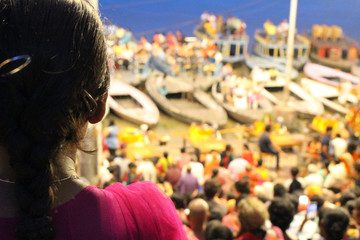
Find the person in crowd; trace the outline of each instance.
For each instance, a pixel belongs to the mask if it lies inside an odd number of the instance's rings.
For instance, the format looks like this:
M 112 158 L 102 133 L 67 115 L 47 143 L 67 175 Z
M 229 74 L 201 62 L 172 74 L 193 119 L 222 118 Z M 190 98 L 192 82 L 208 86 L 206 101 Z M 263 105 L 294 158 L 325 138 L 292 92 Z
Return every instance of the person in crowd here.
M 319 134 L 314 134 L 311 141 L 310 141 L 306 150 L 306 151 L 308 155 L 308 159 L 309 159 L 311 163 L 316 163 L 320 162 L 320 156 L 322 147 Z
M 206 157 L 204 167 L 204 175 L 211 175 L 213 170 L 214 169 L 219 167 L 220 165 L 221 157 L 219 153 L 214 149 L 212 150 L 211 150 L 210 154 L 207 154 Z
M 184 196 L 180 194 L 175 192 L 170 197 L 170 198 L 174 204 L 177 212 L 181 220 L 185 225 L 189 225 L 187 219 L 186 210 L 185 212 L 186 202 Z
M 168 152 L 164 151 L 166 152 L 163 152 L 163 156 L 159 159 L 156 165 L 156 166 L 158 173 L 159 174 L 164 177 L 166 173 L 170 167 L 173 161 L 172 157 L 169 156 Z
M 129 168 L 128 167 L 131 161 L 127 158 L 127 154 L 125 149 L 122 149 L 121 154 L 115 157 L 114 162 L 116 164 L 120 167 L 120 178 L 124 178 L 123 177 L 126 172 L 128 172 Z
M 331 136 L 332 132 L 332 127 L 327 127 L 326 130 L 326 132 L 321 141 L 321 161 L 324 165 L 327 168 L 332 160 L 333 160 L 333 157 L 331 156 L 330 149 Z
M 110 120 L 110 122 L 106 132 L 107 132 L 107 137 L 106 135 L 105 143 L 107 146 L 109 150 L 111 156 L 115 157 L 119 142 L 118 141 L 118 128 L 115 124 L 114 120 Z
M 185 175 L 181 177 L 179 184 L 180 192 L 181 195 L 187 194 L 196 196 L 198 191 L 199 185 L 198 180 L 191 172 L 191 166 L 189 166 L 188 165 L 187 170 Z
M 252 194 L 256 185 L 260 184 L 260 183 L 264 182 L 264 180 L 258 172 L 254 170 L 253 166 L 252 166 L 249 164 L 248 164 L 245 169 L 245 172 L 239 174 L 238 179 L 248 178 L 250 182 L 250 187 Z
M 156 183 L 157 179 L 157 173 L 156 168 L 153 162 L 149 159 L 142 159 L 142 156 L 140 155 L 136 155 L 135 157 L 135 161 L 137 165 L 137 171 L 142 174 L 143 177 L 145 181 L 150 181 L 154 183 Z
M 180 170 L 184 168 L 183 167 L 188 165 L 189 164 L 191 160 L 191 156 L 187 153 L 185 147 L 182 147 L 180 150 L 180 155 L 175 158 L 175 162 L 176 162 L 178 167 Z
M 281 233 L 275 230 L 274 232 L 276 237 L 280 239 L 289 240 L 290 238 L 286 232 L 286 231 L 289 227 L 291 222 L 292 222 L 295 212 L 294 206 L 292 202 L 287 198 L 275 198 L 271 203 L 268 210 L 269 212 L 271 222 L 273 226 L 276 226 L 281 229 Z
M 276 156 L 276 168 L 279 169 L 279 151 L 275 149 L 270 138 L 271 127 L 270 125 L 266 125 L 265 130 L 260 136 L 259 141 L 259 147 L 260 151 L 264 153 L 268 153 L 272 154 Z
M 303 187 L 305 188 L 311 185 L 315 185 L 321 188 L 323 187 L 323 183 L 324 181 L 323 177 L 319 174 L 318 169 L 318 167 L 314 164 L 309 164 L 307 168 L 308 171 L 308 175 L 304 177 L 303 183 Z
M 165 175 L 164 179 L 169 182 L 174 190 L 178 189 L 179 184 L 181 176 L 181 172 L 180 169 L 178 169 L 176 164 L 173 163 L 168 170 Z
M 342 191 L 341 196 L 339 200 L 340 204 L 341 207 L 345 207 L 348 201 L 351 201 L 356 199 L 356 197 L 355 193 L 349 190 L 343 192 Z
M 284 185 L 280 183 L 278 183 L 274 185 L 274 198 L 279 197 L 277 198 L 281 198 L 285 197 L 287 191 L 286 190 Z
M 257 165 L 255 169 L 256 172 L 262 177 L 264 181 L 267 181 L 268 180 L 270 176 L 269 175 L 269 170 L 265 167 L 263 165 L 263 160 L 261 159 L 259 159 L 257 163 Z
M 359 238 L 360 234 L 360 198 L 358 197 L 354 202 L 354 208 L 351 214 L 351 217 L 353 228 L 355 228 L 357 233 L 354 234 L 358 236 Z
M 235 237 L 239 233 L 240 227 L 240 222 L 239 222 L 237 210 L 236 205 L 236 199 L 230 199 L 228 198 L 227 206 L 228 208 L 228 214 L 222 218 L 222 224 L 223 224 L 229 228 Z
M 344 163 L 346 170 L 347 174 L 352 177 L 353 177 L 356 175 L 355 170 L 356 172 L 355 165 L 358 159 L 357 152 L 357 145 L 358 145 L 355 141 L 351 141 L 347 146 L 347 150 L 342 154 L 339 156 L 339 160 Z
M 302 182 L 302 178 L 301 180 L 298 176 L 299 172 L 299 168 L 297 167 L 292 167 L 290 171 L 291 173 L 292 179 L 288 179 L 284 184 L 289 193 L 294 193 L 303 189 Z
M 241 228 L 239 236 L 236 240 L 249 240 L 247 239 L 256 240 L 260 240 L 265 238 L 266 234 L 265 221 L 269 219 L 269 214 L 265 205 L 265 204 L 256 198 L 246 198 L 242 199 L 238 205 L 239 219 L 241 224 Z
M 227 144 L 224 151 L 221 153 L 221 157 L 220 166 L 225 167 L 223 168 L 228 168 L 229 163 L 234 159 L 233 155 L 232 151 L 233 152 L 232 146 L 229 144 Z
M 158 175 L 157 178 L 157 185 L 166 195 L 170 197 L 173 193 L 173 189 L 170 183 L 164 180 L 164 178 L 160 175 Z
M 189 211 L 188 218 L 189 225 L 191 229 L 197 238 L 197 239 L 201 240 L 205 240 L 205 233 L 206 225 L 209 215 L 209 207 L 206 201 L 202 199 L 198 198 L 196 198 L 190 202 L 188 207 Z
M 13 0 L 1 0 L 0 29 L 0 97 L 0 192 L 0 235 L 2 240 L 19 239 L 24 240 L 79 239 L 186 239 L 184 229 L 172 203 L 153 183 L 143 182 L 129 185 L 114 184 L 105 189 L 99 189 L 82 181 L 75 171 L 76 149 L 94 151 L 82 144 L 89 122 L 93 124 L 100 122 L 105 113 L 110 78 L 107 64 L 106 45 L 101 21 L 94 7 L 87 1 L 51 0 L 21 1 Z
M 127 185 L 141 181 L 145 180 L 144 179 L 143 175 L 140 171 L 140 173 L 137 172 L 137 167 L 135 163 L 130 163 L 128 166 L 129 171 L 125 173 L 122 179 L 122 183 L 125 185 Z
M 324 183 L 324 187 L 331 190 L 335 193 L 339 193 L 348 182 L 348 176 L 345 164 L 338 159 L 334 159 L 336 160 L 328 166 L 329 172 Z
M 206 227 L 205 234 L 205 239 L 208 240 L 231 240 L 233 239 L 233 235 L 230 229 L 224 225 L 223 225 L 221 221 L 217 220 L 213 220 L 208 222 Z
M 345 153 L 347 149 L 347 142 L 344 138 L 343 139 L 339 133 L 337 133 L 335 138 L 331 140 L 332 145 L 335 159 L 339 159 L 341 155 Z
M 227 214 L 228 210 L 226 205 L 224 205 L 222 201 L 218 198 L 220 191 L 221 187 L 221 183 L 218 181 L 214 179 L 205 182 L 204 187 L 205 198 L 207 203 L 208 203 L 210 211 L 211 211 L 215 210 L 219 212 L 221 216 L 221 218 L 225 216 Z
M 182 176 L 186 174 L 186 170 L 189 165 L 191 168 L 191 172 L 198 180 L 199 185 L 202 187 L 205 181 L 204 172 L 204 167 L 202 163 L 196 160 L 196 157 L 192 157 L 190 163 L 187 165 L 186 165 L 183 167 L 181 172 Z
M 245 178 L 243 178 L 236 182 L 235 183 L 235 189 L 237 194 L 236 201 L 236 206 L 237 206 L 239 202 L 243 199 L 248 197 L 251 191 L 250 190 L 250 183 L 249 179 Z
M 339 240 L 343 239 L 344 236 L 349 225 L 350 218 L 349 217 L 345 210 L 341 208 L 323 208 L 319 215 L 319 221 L 320 233 L 322 237 L 326 240 Z
M 243 145 L 242 152 L 242 158 L 246 160 L 247 160 L 250 165 L 254 166 L 254 160 L 253 153 L 251 152 L 248 144 L 244 143 Z

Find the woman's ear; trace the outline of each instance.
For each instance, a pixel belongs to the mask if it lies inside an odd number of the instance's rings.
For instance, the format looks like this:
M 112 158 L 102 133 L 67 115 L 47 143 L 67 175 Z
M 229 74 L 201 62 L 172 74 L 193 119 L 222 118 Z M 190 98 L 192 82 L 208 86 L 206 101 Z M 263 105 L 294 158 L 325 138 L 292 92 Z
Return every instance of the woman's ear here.
M 88 120 L 91 124 L 95 124 L 101 121 L 103 118 L 105 114 L 106 110 L 106 104 L 108 96 L 108 94 L 107 92 L 104 96 L 97 101 L 96 100 L 97 106 L 97 107 L 95 111 L 93 113 L 89 115 Z

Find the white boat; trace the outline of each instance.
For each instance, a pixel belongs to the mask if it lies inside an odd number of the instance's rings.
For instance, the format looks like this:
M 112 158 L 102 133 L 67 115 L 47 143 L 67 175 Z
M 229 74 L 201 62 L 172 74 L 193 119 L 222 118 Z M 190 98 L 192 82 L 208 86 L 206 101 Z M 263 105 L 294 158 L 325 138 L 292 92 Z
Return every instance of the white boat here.
M 347 114 L 349 111 L 349 109 L 340 104 L 337 103 L 329 99 L 333 99 L 338 98 L 339 94 L 339 89 L 335 87 L 319 82 L 306 78 L 302 78 L 301 80 L 301 84 L 306 91 L 308 92 L 315 98 L 321 102 L 327 107 L 332 110 L 342 114 Z M 347 100 L 348 102 L 355 103 L 357 102 L 357 99 L 355 95 L 351 94 L 349 94 Z
M 291 94 L 286 104 L 294 109 L 295 111 L 304 116 L 313 116 L 320 115 L 324 112 L 324 108 L 323 104 L 313 97 L 308 93 L 299 85 L 291 82 L 289 85 L 289 90 Z M 281 100 L 279 99 L 273 94 L 265 89 L 263 89 L 261 93 L 264 96 L 269 99 L 272 103 L 277 104 L 277 105 L 281 103 Z
M 249 68 L 252 69 L 256 67 L 260 67 L 259 68 L 268 70 L 270 69 L 274 69 L 278 71 L 280 76 L 286 77 L 285 76 L 286 68 L 285 64 L 280 63 L 263 58 L 252 55 L 246 59 L 246 63 Z M 297 70 L 292 68 L 290 78 L 293 79 L 297 78 L 298 76 L 298 72 Z
M 235 106 L 235 105 L 225 101 L 224 98 L 224 94 L 221 93 L 221 91 L 220 86 L 219 88 L 220 83 L 215 83 L 212 87 L 212 95 L 217 102 L 222 106 L 233 119 L 242 123 L 252 123 L 257 120 L 261 119 L 264 113 L 273 111 L 272 110 L 273 106 L 269 100 L 264 97 L 259 97 L 261 98 L 257 100 L 259 106 L 255 109 L 250 108 L 247 103 L 245 108 L 240 108 Z
M 155 125 L 158 123 L 160 114 L 158 108 L 148 96 L 136 88 L 124 82 L 115 79 L 111 79 L 111 85 L 110 83 L 108 102 L 110 107 L 116 114 L 125 119 L 132 122 L 139 124 Z
M 313 63 L 307 63 L 304 67 L 304 72 L 308 77 L 312 79 L 334 87 L 339 87 L 341 83 L 341 80 L 345 80 L 351 82 L 353 85 L 353 89 L 356 90 L 357 85 L 360 84 L 360 77 L 355 76 L 349 73 L 344 72 L 340 70 Z

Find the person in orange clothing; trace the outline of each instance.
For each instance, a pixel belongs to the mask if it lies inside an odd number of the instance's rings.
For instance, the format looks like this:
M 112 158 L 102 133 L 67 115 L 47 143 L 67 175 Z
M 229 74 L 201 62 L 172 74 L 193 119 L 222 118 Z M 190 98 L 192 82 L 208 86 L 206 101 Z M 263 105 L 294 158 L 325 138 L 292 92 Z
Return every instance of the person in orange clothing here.
M 220 155 L 216 150 L 212 150 L 211 153 L 206 156 L 204 171 L 204 174 L 207 175 L 211 175 L 214 169 L 220 166 L 220 159 L 221 159 Z
M 313 138 L 309 143 L 306 152 L 308 153 L 308 157 L 311 162 L 319 162 L 320 160 L 321 146 L 320 135 L 317 134 L 313 136 Z
M 243 147 L 242 158 L 248 161 L 250 165 L 254 166 L 254 161 L 253 154 L 250 150 L 249 146 L 247 144 L 243 144 Z
M 246 167 L 246 168 L 245 172 L 241 173 L 238 175 L 238 179 L 244 179 L 242 178 L 246 177 L 250 179 L 250 188 L 252 194 L 254 191 L 255 186 L 260 182 L 263 182 L 264 180 L 258 172 L 254 171 L 253 167 L 249 164 Z

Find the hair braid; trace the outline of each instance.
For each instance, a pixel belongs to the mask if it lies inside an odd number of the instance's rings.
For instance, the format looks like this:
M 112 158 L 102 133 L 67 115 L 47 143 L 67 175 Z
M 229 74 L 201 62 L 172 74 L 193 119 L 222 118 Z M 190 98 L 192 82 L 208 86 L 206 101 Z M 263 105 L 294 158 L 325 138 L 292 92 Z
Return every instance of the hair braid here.
M 17 229 L 16 234 L 17 238 L 22 239 L 53 239 L 55 235 L 51 217 L 49 215 L 53 197 L 51 188 L 52 176 L 50 164 L 54 152 L 55 141 L 53 141 L 40 132 L 38 137 L 28 133 L 30 132 L 22 125 L 22 119 L 27 119 L 26 113 L 32 112 L 27 107 L 35 105 L 31 104 L 24 104 L 25 101 L 14 100 L 10 106 L 14 109 L 22 110 L 15 113 L 6 112 L 7 117 L 6 121 L 2 121 L 0 125 L 2 129 L 7 128 L 6 134 L 2 141 L 3 145 L 7 148 L 10 158 L 10 163 L 16 175 L 15 194 L 18 204 L 22 220 Z M 19 91 L 10 91 L 12 96 L 23 100 Z M 0 109 L 4 110 L 9 105 L 1 104 Z M 38 129 L 41 127 L 36 125 L 32 127 Z M 7 94 L 3 90 L 2 94 Z M 40 138 L 45 138 L 43 142 Z

